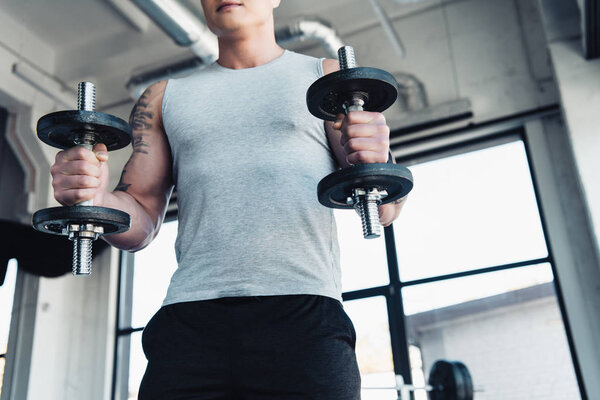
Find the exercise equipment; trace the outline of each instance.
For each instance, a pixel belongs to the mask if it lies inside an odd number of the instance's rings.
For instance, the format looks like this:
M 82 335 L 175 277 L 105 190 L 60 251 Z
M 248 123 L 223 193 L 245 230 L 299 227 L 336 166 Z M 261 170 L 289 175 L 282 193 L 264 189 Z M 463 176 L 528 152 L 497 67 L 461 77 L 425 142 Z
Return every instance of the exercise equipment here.
M 51 146 L 62 149 L 79 146 L 92 150 L 95 144 L 104 143 L 109 151 L 123 148 L 131 142 L 131 128 L 126 121 L 111 115 L 95 111 L 95 86 L 89 82 L 81 82 L 78 86 L 78 109 L 74 110 L 57 112 L 45 115 L 37 122 L 37 133 L 40 140 Z M 92 242 L 102 235 L 126 232 L 130 226 L 130 217 L 127 213 L 111 208 L 93 206 L 93 201 L 89 200 L 72 206 L 55 207 L 39 210 L 33 215 L 32 222 L 34 228 L 41 232 L 67 236 L 73 243 L 73 260 L 72 271 L 73 275 L 87 275 L 91 274 L 92 258 Z
M 327 207 L 347 209 L 354 208 L 361 217 L 364 237 L 368 239 L 380 237 L 382 231 L 377 206 L 397 200 L 407 195 L 413 187 L 413 178 L 411 172 L 405 167 L 390 163 L 374 163 L 372 164 L 359 164 L 341 169 L 329 175 L 319 182 L 317 190 L 319 202 Z M 380 69 L 356 66 L 353 49 L 349 46 L 344 46 L 338 50 L 340 70 L 322 77 L 312 84 L 307 91 L 307 105 L 310 112 L 319 119 L 334 121 L 338 114 L 354 111 L 365 111 L 382 112 L 394 103 L 398 94 L 398 84 L 392 75 Z
M 396 390 L 400 392 L 398 400 L 405 400 L 410 399 L 410 392 L 418 390 L 423 390 L 427 391 L 430 400 L 473 400 L 474 387 L 470 373 L 464 363 L 458 361 L 438 360 L 434 362 L 429 374 L 428 385 L 420 387 L 404 383 L 401 375 L 397 375 L 396 386 L 390 387 L 362 387 L 367 390 L 378 389 Z

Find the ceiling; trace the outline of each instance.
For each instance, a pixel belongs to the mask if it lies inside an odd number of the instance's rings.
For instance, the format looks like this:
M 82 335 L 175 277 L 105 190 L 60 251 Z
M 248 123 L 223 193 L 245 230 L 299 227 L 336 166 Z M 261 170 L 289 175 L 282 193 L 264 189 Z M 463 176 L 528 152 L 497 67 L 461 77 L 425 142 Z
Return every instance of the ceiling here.
M 136 72 L 192 55 L 189 50 L 178 46 L 158 28 L 128 0 L 1 0 L 0 9 L 18 23 L 27 27 L 30 32 L 53 48 L 58 55 L 53 75 L 73 88 L 79 80 L 90 79 L 99 83 L 99 105 L 123 104 L 131 102 L 125 84 Z M 342 38 L 359 34 L 363 31 L 379 27 L 379 22 L 367 0 L 283 0 L 276 12 L 276 26 L 282 26 L 302 16 L 316 16 L 329 22 L 338 31 Z M 427 0 L 403 4 L 390 0 L 378 0 L 393 20 L 439 6 L 442 0 Z M 319 56 L 324 55 L 314 43 L 291 45 L 292 49 Z M 179 0 L 182 4 L 202 18 L 200 0 Z M 377 43 L 382 50 L 381 56 L 389 57 L 389 51 L 385 51 L 385 43 Z M 370 59 L 368 65 L 377 66 L 378 60 Z M 138 11 L 126 16 L 122 11 Z M 131 22 L 132 16 L 137 22 L 137 26 Z

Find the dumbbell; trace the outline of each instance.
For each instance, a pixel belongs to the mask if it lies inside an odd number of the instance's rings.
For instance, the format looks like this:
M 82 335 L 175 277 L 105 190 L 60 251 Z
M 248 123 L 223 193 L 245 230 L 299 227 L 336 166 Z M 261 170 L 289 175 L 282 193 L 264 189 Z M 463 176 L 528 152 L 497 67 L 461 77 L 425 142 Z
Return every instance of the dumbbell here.
M 38 138 L 48 145 L 61 149 L 79 146 L 92 150 L 95 144 L 104 143 L 109 151 L 123 148 L 131 142 L 131 128 L 127 122 L 115 116 L 95 111 L 95 86 L 89 82 L 81 82 L 78 86 L 78 110 L 60 111 L 45 115 L 38 120 L 37 127 Z M 93 201 L 89 200 L 70 206 L 46 208 L 33 213 L 32 226 L 39 231 L 52 234 L 67 236 L 73 243 L 73 274 L 86 276 L 91 273 L 92 259 L 92 242 L 102 235 L 121 233 L 127 231 L 130 226 L 130 216 L 125 212 L 110 208 L 93 206 Z
M 397 200 L 407 195 L 413 187 L 413 176 L 408 168 L 390 163 L 373 163 L 371 164 L 358 164 L 333 172 L 320 181 L 317 189 L 319 202 L 327 207 L 346 209 L 354 208 L 361 217 L 364 237 L 368 239 L 380 237 L 382 231 L 377 206 Z M 310 112 L 319 119 L 334 121 L 338 114 L 353 111 L 364 111 L 383 112 L 396 101 L 398 94 L 398 85 L 394 77 L 389 73 L 380 69 L 356 66 L 353 47 L 345 46 L 338 50 L 340 70 L 322 77 L 313 83 L 307 91 L 307 105 Z
M 465 364 L 459 361 L 437 360 L 433 365 L 430 371 L 428 385 L 420 387 L 412 385 L 404 384 L 402 377 L 398 374 L 397 379 L 396 386 L 392 387 L 362 387 L 366 390 L 379 389 L 396 390 L 400 392 L 400 396 L 398 400 L 403 400 L 410 399 L 409 392 L 419 390 L 424 390 L 428 392 L 430 400 L 473 400 L 474 388 L 472 378 Z

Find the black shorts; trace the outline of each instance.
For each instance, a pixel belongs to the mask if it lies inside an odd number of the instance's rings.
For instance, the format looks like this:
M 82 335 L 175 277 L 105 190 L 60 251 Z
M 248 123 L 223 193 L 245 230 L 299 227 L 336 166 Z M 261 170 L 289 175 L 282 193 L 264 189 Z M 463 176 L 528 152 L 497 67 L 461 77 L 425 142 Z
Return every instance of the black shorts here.
M 144 329 L 141 343 L 149 363 L 141 384 L 139 400 L 202 400 L 206 399 L 287 400 L 297 399 L 336 400 L 360 400 L 360 378 L 354 350 L 356 338 L 354 328 L 339 301 L 327 297 L 307 295 L 244 297 L 181 303 L 165 306 L 159 310 Z

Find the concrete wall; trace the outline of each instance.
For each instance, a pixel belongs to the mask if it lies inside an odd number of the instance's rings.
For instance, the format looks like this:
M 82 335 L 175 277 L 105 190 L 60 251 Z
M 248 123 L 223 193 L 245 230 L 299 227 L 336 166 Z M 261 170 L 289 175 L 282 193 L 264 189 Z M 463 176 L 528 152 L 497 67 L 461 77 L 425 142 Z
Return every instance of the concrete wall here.
M 563 287 L 565 302 L 582 371 L 582 375 L 589 398 L 598 398 L 600 394 L 600 384 L 597 378 L 600 373 L 600 357 L 597 351 L 600 334 L 600 264 L 598 252 L 600 233 L 600 183 L 598 179 L 600 142 L 597 132 L 599 117 L 597 111 L 600 107 L 600 61 L 584 59 L 581 38 L 581 22 L 580 9 L 576 3 L 556 0 L 539 0 L 545 34 L 559 91 L 567 143 L 562 143 L 562 154 L 556 154 L 557 148 L 549 142 L 559 137 L 553 132 L 547 138 L 552 157 L 545 165 L 555 170 L 556 195 L 550 197 L 560 199 L 562 214 L 567 217 L 565 227 L 573 256 L 571 261 L 556 261 L 564 266 L 557 271 Z M 572 176 L 553 165 L 555 160 L 564 161 L 564 154 L 572 158 L 576 174 Z M 562 234 L 556 231 L 550 233 L 556 236 Z
M 394 73 L 410 73 L 423 82 L 431 105 L 441 104 L 461 98 L 468 98 L 472 101 L 475 121 L 484 121 L 558 102 L 558 98 L 544 36 L 543 27 L 536 0 L 430 0 L 408 5 L 399 10 L 384 2 L 380 2 L 389 9 L 389 16 L 406 49 L 406 58 L 399 58 L 378 22 L 373 20 L 373 12 L 367 1 L 359 1 L 345 12 L 340 12 L 340 5 L 333 2 L 322 3 L 320 13 L 337 27 L 346 43 L 355 47 L 357 54 L 357 62 L 361 65 L 378 67 Z M 293 48 L 321 57 L 326 56 L 320 48 L 298 45 Z M 394 115 L 392 109 L 387 115 Z
M 19 287 L 13 311 L 2 400 L 53 399 L 109 399 L 110 395 L 115 316 L 117 252 L 113 250 L 96 256 L 94 263 L 94 275 L 88 279 L 78 280 L 70 276 L 54 279 L 39 278 L 19 272 Z M 38 140 L 35 133 L 36 120 L 46 113 L 64 108 L 31 87 L 12 72 L 16 63 L 38 72 L 41 76 L 54 74 L 55 51 L 26 27 L 3 13 L 0 8 L 0 107 L 6 108 L 9 112 L 5 146 L 10 146 L 15 161 L 19 164 L 13 168 L 21 168 L 21 182 L 2 181 L 2 198 L 0 216 L 29 224 L 32 211 L 58 203 L 53 200 L 50 188 L 49 168 L 56 151 Z M 46 76 L 41 82 L 53 87 L 57 84 Z M 24 193 L 15 193 L 10 187 L 23 188 Z M 66 92 L 57 94 L 73 98 L 73 93 Z M 10 173 L 12 169 L 7 167 L 1 173 Z M 13 174 L 10 179 L 18 179 L 20 174 Z M 12 158 L 3 156 L 4 161 L 9 162 Z

